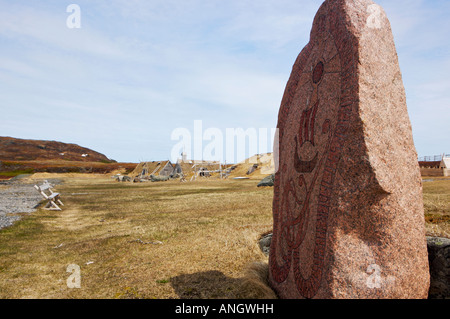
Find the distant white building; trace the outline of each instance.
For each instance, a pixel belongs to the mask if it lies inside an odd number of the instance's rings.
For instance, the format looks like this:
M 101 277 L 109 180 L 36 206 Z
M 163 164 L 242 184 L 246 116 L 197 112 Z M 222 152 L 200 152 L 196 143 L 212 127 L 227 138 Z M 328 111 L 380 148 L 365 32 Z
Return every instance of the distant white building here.
M 443 156 L 443 157 L 440 164 L 439 168 L 443 170 L 443 175 L 446 176 L 450 176 L 450 157 L 447 157 Z
M 442 159 L 439 167 L 442 168 L 446 169 L 450 169 L 450 157 L 443 157 Z

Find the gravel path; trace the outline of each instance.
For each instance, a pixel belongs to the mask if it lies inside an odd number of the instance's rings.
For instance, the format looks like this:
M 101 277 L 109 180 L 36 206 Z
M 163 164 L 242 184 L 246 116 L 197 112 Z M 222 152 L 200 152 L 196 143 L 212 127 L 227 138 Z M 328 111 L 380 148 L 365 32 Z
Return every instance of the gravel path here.
M 43 181 L 35 181 L 31 183 L 19 180 L 4 182 L 3 181 L 0 190 L 0 229 L 11 226 L 16 221 L 20 219 L 20 215 L 17 213 L 30 213 L 34 212 L 39 204 L 43 199 L 34 187 L 35 184 L 41 185 Z M 47 181 L 54 186 L 60 183 L 60 181 L 52 179 Z

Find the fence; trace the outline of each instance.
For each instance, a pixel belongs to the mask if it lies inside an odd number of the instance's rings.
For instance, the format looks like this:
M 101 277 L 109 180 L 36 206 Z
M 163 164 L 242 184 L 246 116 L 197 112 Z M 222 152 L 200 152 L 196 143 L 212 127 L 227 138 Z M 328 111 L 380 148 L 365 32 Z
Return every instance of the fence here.
M 420 162 L 434 162 L 441 161 L 443 157 L 450 157 L 450 154 L 445 154 L 441 155 L 427 156 L 419 157 L 418 160 Z

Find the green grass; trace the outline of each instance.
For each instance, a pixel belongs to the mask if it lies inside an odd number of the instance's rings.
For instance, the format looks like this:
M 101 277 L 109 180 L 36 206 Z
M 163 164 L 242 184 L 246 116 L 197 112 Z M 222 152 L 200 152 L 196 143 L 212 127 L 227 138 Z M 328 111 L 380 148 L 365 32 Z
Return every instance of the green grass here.
M 4 171 L 0 172 L 0 175 L 4 176 L 13 177 L 24 174 L 32 174 L 34 173 L 34 169 L 30 169 L 32 168 L 28 169 L 18 170 L 8 171 Z

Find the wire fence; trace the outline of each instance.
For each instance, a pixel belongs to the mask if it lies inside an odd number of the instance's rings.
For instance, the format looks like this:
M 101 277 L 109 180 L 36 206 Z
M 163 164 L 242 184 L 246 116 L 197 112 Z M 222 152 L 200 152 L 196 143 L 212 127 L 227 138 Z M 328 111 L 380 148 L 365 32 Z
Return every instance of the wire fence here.
M 442 154 L 440 155 L 427 156 L 419 157 L 418 160 L 420 162 L 434 162 L 441 161 L 445 156 L 445 158 L 450 157 L 450 154 Z

